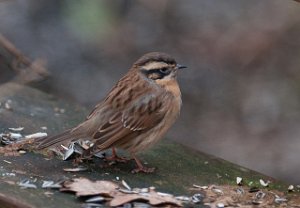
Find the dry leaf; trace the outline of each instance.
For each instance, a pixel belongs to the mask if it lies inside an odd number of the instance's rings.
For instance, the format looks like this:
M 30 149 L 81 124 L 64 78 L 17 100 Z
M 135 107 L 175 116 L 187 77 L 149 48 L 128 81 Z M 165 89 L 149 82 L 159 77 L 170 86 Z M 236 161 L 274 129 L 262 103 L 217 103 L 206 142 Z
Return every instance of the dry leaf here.
M 173 207 L 182 207 L 181 201 L 177 200 L 173 195 L 168 194 L 164 194 L 157 192 L 153 189 L 147 189 L 146 193 L 143 189 L 136 189 L 136 191 L 129 191 L 128 193 L 122 192 L 118 185 L 113 182 L 109 181 L 97 181 L 93 182 L 88 179 L 84 178 L 78 178 L 71 181 L 66 181 L 60 191 L 68 191 L 75 192 L 77 196 L 87 196 L 98 195 L 113 198 L 109 203 L 111 207 L 120 206 L 127 203 L 135 201 L 144 201 L 154 206 L 163 205 L 170 205 Z
M 120 206 L 127 203 L 134 201 L 145 201 L 154 206 L 162 205 L 165 204 L 169 204 L 173 206 L 171 207 L 181 207 L 182 205 L 182 203 L 178 200 L 173 197 L 175 196 L 169 195 L 163 195 L 159 194 L 155 191 L 154 190 L 150 190 L 150 191 L 151 192 L 142 194 L 140 193 L 128 194 L 119 192 L 115 192 L 114 198 L 110 201 L 110 206 Z
M 112 192 L 117 191 L 115 190 L 119 187 L 115 183 L 108 181 L 97 181 L 93 182 L 88 179 L 84 178 L 79 178 L 75 179 L 71 180 L 73 181 L 68 181 L 63 184 L 63 187 L 59 190 L 63 191 L 67 191 L 76 192 L 76 196 L 81 196 L 98 195 L 102 195 L 110 197 L 112 197 Z
M 150 195 L 149 202 L 150 204 L 156 206 L 156 205 L 165 204 L 171 204 L 175 206 L 179 207 L 181 206 L 181 202 L 178 200 L 173 197 L 175 196 L 167 195 L 160 195 L 156 192 L 152 191 L 150 191 Z
M 137 194 L 129 194 L 118 192 L 116 192 L 113 199 L 110 201 L 110 205 L 111 207 L 120 206 L 127 203 L 138 200 L 140 201 L 142 200 L 146 200 L 147 202 L 147 199 L 141 195 Z

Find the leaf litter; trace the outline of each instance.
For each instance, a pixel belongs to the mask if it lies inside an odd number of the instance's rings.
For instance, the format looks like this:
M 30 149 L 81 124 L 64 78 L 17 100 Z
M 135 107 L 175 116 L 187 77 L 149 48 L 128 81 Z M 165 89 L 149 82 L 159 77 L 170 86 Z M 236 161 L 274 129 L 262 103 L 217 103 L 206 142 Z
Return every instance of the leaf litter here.
M 34 139 L 39 138 L 46 137 L 48 133 L 43 132 L 39 132 L 27 135 L 20 134 L 22 130 L 23 132 L 24 127 L 12 127 L 7 129 L 10 131 L 4 133 L 0 133 L 0 145 L 4 145 L 5 146 L 0 146 L 0 154 L 4 155 L 5 156 L 19 156 L 20 154 L 24 154 L 27 152 L 25 151 L 24 150 L 26 145 L 32 143 Z
M 272 205 L 281 207 L 292 206 L 296 205 L 298 208 L 300 203 L 299 197 L 290 197 L 291 192 L 295 192 L 295 188 L 300 189 L 299 185 L 294 186 L 290 185 L 287 189 L 290 194 L 287 196 L 280 192 L 263 191 L 258 187 L 252 185 L 252 181 L 247 185 L 251 187 L 243 187 L 243 179 L 237 176 L 236 180 L 237 188 L 233 188 L 233 186 L 205 186 L 193 185 L 193 189 L 199 191 L 191 197 L 185 196 L 174 196 L 170 194 L 158 192 L 153 187 L 140 189 L 130 187 L 124 180 L 120 181 L 122 186 L 121 187 L 113 182 L 109 181 L 97 181 L 93 182 L 87 179 L 81 178 L 63 183 L 56 183 L 52 181 L 44 181 L 41 188 L 60 188 L 61 191 L 68 191 L 75 192 L 78 197 L 87 196 L 92 196 L 86 202 L 87 207 L 95 207 L 98 205 L 102 206 L 104 202 L 108 202 L 110 206 L 124 206 L 136 203 L 141 204 L 146 207 L 149 206 L 169 205 L 173 207 L 180 207 L 184 203 L 195 204 L 202 203 L 216 207 L 228 207 L 232 206 L 243 207 L 255 206 L 264 207 L 269 207 Z M 0 154 L 7 156 L 18 156 L 27 152 L 23 150 L 24 145 L 29 144 L 35 138 L 46 137 L 48 133 L 39 132 L 28 135 L 22 135 L 23 127 L 11 127 L 7 133 L 0 133 L 0 144 L 5 145 L 4 147 L 0 147 Z M 63 145 L 56 153 L 60 154 L 64 160 L 69 159 L 74 153 L 82 155 L 84 151 L 94 145 L 88 140 L 80 140 L 71 144 L 67 147 Z M 33 181 L 27 180 L 16 183 L 22 188 L 37 188 Z M 85 171 L 86 167 L 64 169 L 64 171 L 74 172 Z M 261 188 L 267 188 L 271 182 L 260 179 L 259 182 Z M 104 157 L 102 152 L 94 156 L 102 158 Z M 3 162 L 12 163 L 9 161 L 3 160 Z M 80 187 L 86 187 L 81 191 Z
M 27 152 L 23 149 L 30 149 L 30 144 L 37 138 L 42 138 L 47 137 L 47 132 L 38 132 L 27 135 L 24 135 L 21 133 L 24 129 L 24 127 L 10 127 L 6 133 L 0 133 L 0 155 L 9 156 L 20 156 L 20 154 L 24 154 Z M 78 140 L 78 141 L 70 143 L 66 145 L 62 145 L 57 147 L 53 147 L 51 150 L 58 155 L 60 155 L 63 160 L 67 160 L 76 154 L 79 155 L 83 155 L 84 152 L 94 145 L 91 141 L 87 140 Z M 93 156 L 104 159 L 104 152 L 98 152 L 90 156 Z M 47 130 L 47 127 L 42 127 L 43 130 Z
M 109 206 L 114 207 L 121 206 L 128 203 L 135 202 L 144 202 L 148 203 L 153 206 L 166 205 L 170 205 L 173 207 L 181 207 L 183 203 L 174 196 L 170 194 L 165 193 L 157 192 L 154 187 L 146 188 L 135 188 L 131 189 L 129 185 L 123 180 L 121 184 L 119 185 L 114 182 L 102 180 L 96 181 L 92 181 L 88 179 L 84 178 L 76 178 L 72 180 L 64 182 L 61 191 L 75 192 L 77 197 L 84 197 L 91 196 L 86 201 L 86 203 L 92 203 L 108 201 Z M 125 186 L 125 189 L 121 188 Z
M 265 184 L 261 184 L 261 188 L 255 187 L 255 190 L 251 187 L 238 185 L 232 186 L 234 185 L 212 185 L 207 188 L 203 189 L 202 186 L 197 185 L 193 185 L 191 191 L 199 193 L 200 192 L 204 196 L 202 202 L 205 205 L 213 207 L 254 207 L 300 207 L 300 199 L 299 194 L 295 193 L 294 195 L 290 193 L 288 194 L 275 190 L 271 191 L 266 189 Z
M 88 179 L 84 178 L 76 178 L 70 181 L 66 181 L 64 184 L 63 182 L 63 187 L 59 190 L 64 191 L 68 191 L 75 192 L 77 197 L 81 196 L 85 196 L 102 195 L 108 197 L 112 197 L 112 193 L 118 188 L 118 185 L 110 181 L 96 181 L 94 182 Z
M 83 166 L 77 166 L 79 167 L 71 168 L 64 168 L 63 170 L 67 172 L 80 172 L 88 170 L 88 168 Z
M 34 184 L 33 181 L 26 179 L 23 180 L 18 183 L 18 184 L 20 187 L 25 189 L 28 188 L 32 188 L 36 189 L 37 187 L 38 186 Z

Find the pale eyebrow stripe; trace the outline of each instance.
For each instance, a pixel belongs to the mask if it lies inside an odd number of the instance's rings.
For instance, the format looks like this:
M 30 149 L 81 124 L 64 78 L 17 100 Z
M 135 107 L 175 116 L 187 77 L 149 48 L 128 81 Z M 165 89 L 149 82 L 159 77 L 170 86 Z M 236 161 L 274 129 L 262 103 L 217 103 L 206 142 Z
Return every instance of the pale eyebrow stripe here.
M 169 66 L 168 65 L 167 63 L 163 62 L 151 62 L 147 63 L 144 67 L 143 65 L 143 69 L 149 70 L 154 69 L 159 69 L 165 67 Z

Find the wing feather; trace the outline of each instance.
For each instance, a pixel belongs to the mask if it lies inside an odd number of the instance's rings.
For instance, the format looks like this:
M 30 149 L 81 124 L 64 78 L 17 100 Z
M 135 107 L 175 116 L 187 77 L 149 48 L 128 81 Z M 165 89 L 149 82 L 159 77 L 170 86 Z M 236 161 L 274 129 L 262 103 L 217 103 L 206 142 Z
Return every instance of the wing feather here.
M 119 143 L 123 143 L 125 139 L 131 139 L 135 136 L 139 135 L 143 131 L 148 130 L 152 128 L 158 124 L 164 117 L 168 109 L 163 107 L 167 101 L 166 97 L 169 94 L 165 93 L 158 94 L 152 93 L 144 96 L 133 102 L 129 108 L 121 113 L 120 111 L 117 117 L 115 113 L 112 117 L 114 117 L 113 121 L 110 120 L 100 127 L 97 132 L 92 136 L 95 142 L 95 146 L 99 150 L 103 150 L 111 147 Z

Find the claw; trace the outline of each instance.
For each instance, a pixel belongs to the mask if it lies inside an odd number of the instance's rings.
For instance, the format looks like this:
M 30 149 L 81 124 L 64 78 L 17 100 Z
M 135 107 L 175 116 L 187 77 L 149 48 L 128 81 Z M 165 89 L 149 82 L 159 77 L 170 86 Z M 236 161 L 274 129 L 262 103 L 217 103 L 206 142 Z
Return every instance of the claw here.
M 78 164 L 90 161 L 94 160 L 91 158 L 93 157 L 86 157 L 78 156 L 80 157 L 76 157 L 73 161 L 73 165 L 78 165 Z
M 137 165 L 137 168 L 131 171 L 133 173 L 141 173 L 139 172 L 146 173 L 153 173 L 155 170 L 155 168 L 144 167 L 139 159 L 133 154 L 131 154 L 133 159 L 134 159 Z
M 153 173 L 155 170 L 155 168 L 150 168 L 146 167 L 142 166 L 144 167 L 139 167 L 135 169 L 134 169 L 130 172 L 135 173 L 142 173 L 140 172 L 145 173 Z
M 131 159 L 124 157 L 119 157 L 116 153 L 116 151 L 114 147 L 112 149 L 112 156 L 108 157 L 105 157 L 105 160 L 110 161 L 114 161 L 122 163 L 125 163 L 131 160 Z

